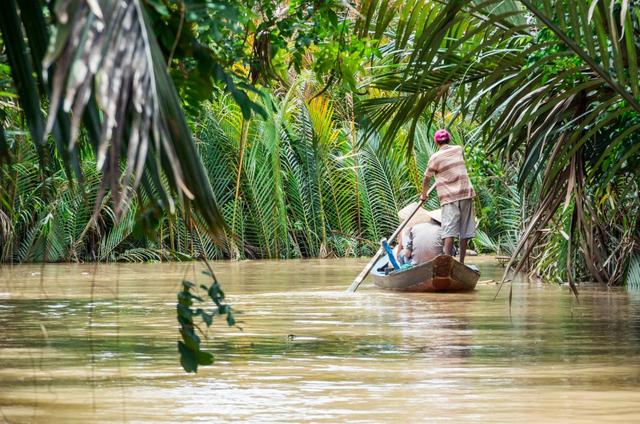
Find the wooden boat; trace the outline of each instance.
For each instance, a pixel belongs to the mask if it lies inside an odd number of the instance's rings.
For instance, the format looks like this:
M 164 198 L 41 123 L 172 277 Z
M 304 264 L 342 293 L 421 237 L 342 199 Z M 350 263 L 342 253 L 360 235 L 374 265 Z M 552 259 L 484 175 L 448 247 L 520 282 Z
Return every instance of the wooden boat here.
M 374 284 L 381 288 L 398 291 L 413 292 L 435 292 L 468 291 L 474 290 L 480 276 L 479 272 L 461 263 L 451 256 L 441 255 L 428 262 L 403 270 L 387 272 L 384 267 L 388 260 L 384 257 L 379 260 L 371 274 Z

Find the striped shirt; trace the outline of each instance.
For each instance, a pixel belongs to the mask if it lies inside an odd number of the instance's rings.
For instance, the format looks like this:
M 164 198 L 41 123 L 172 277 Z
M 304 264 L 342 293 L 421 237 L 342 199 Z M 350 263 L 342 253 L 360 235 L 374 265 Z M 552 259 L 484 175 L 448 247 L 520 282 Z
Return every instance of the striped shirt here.
M 465 199 L 472 198 L 476 195 L 468 175 L 464 160 L 463 151 L 462 146 L 444 145 L 435 153 L 430 157 L 428 165 L 424 175 L 428 178 L 435 175 L 437 192 L 441 205 Z

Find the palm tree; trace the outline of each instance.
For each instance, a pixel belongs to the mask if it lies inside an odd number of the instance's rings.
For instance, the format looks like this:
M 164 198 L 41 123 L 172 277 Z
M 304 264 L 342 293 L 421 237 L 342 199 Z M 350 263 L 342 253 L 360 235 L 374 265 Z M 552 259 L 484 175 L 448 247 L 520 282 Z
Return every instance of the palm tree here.
M 74 1 L 9 0 L 0 5 L 0 28 L 3 45 L 19 99 L 44 172 L 62 166 L 68 177 L 76 176 L 82 182 L 81 159 L 85 145 L 94 150 L 103 179 L 98 199 L 109 194 L 117 216 L 121 215 L 131 194 L 137 192 L 154 203 L 157 209 L 174 211 L 175 197 L 186 200 L 188 210 L 192 204 L 208 228 L 214 231 L 222 229 L 222 217 L 195 147 L 174 86 L 175 81 L 183 104 L 195 116 L 202 101 L 210 99 L 218 84 L 240 107 L 244 121 L 248 121 L 254 112 L 265 117 L 265 110 L 251 98 L 260 93 L 252 84 L 268 85 L 273 81 L 283 82 L 290 67 L 298 70 L 308 62 L 310 46 L 318 56 L 317 75 L 331 82 L 341 77 L 351 81 L 358 68 L 356 61 L 367 51 L 364 45 L 350 45 L 349 23 L 344 18 L 355 9 L 340 0 L 319 2 L 304 0 L 296 8 L 269 0 L 250 2 L 231 1 L 173 2 L 168 0 Z M 0 128 L 0 161 L 9 160 L 11 145 Z M 344 62 L 340 69 L 329 69 L 337 61 Z M 55 149 L 49 147 L 49 134 L 56 143 Z M 45 119 L 42 112 L 45 107 L 49 111 Z
M 172 193 L 192 203 L 211 230 L 219 230 L 223 224 L 212 190 L 193 141 L 172 82 L 167 72 L 167 65 L 139 0 L 124 2 L 57 2 L 52 11 L 55 22 L 53 43 L 48 47 L 48 28 L 39 0 L 8 0 L 2 4 L 0 23 L 4 43 L 20 103 L 26 117 L 31 137 L 37 148 L 42 169 L 56 167 L 47 148 L 48 135 L 52 135 L 68 175 L 74 175 L 82 181 L 82 175 L 78 144 L 82 123 L 97 158 L 97 166 L 103 177 L 97 202 L 109 191 L 117 217 L 125 210 L 133 190 L 140 188 L 144 194 L 164 208 L 173 211 L 175 202 Z M 49 105 L 46 120 L 41 111 L 42 103 Z M 121 170 L 121 158 L 126 165 Z M 27 35 L 28 47 L 22 34 Z
M 267 116 L 251 118 L 243 143 L 242 111 L 226 96 L 221 96 L 203 108 L 196 131 L 202 157 L 214 186 L 214 191 L 229 227 L 225 233 L 227 254 L 233 257 L 280 257 L 352 256 L 371 252 L 377 245 L 374 241 L 393 231 L 397 221 L 396 211 L 411 199 L 418 186 L 411 184 L 408 171 L 410 162 L 400 147 L 385 152 L 378 148 L 378 139 L 372 137 L 366 145 L 359 148 L 349 141 L 350 121 L 343 122 L 334 107 L 340 100 L 311 94 L 318 91 L 312 75 L 308 71 L 291 81 L 289 89 L 283 96 L 263 96 L 262 101 Z M 398 136 L 396 145 L 400 146 L 404 137 Z M 238 154 L 241 148 L 245 149 L 244 155 Z
M 513 254 L 527 256 L 544 240 L 544 228 L 569 209 L 567 269 L 566 279 L 573 284 L 572 264 L 579 250 L 592 279 L 615 284 L 623 279 L 630 254 L 639 244 L 637 183 L 640 166 L 640 144 L 635 139 L 640 116 L 637 36 L 640 26 L 636 18 L 639 8 L 635 3 L 623 1 L 472 1 L 455 0 L 426 2 L 365 1 L 361 3 L 360 31 L 379 39 L 386 58 L 369 85 L 386 91 L 384 96 L 364 99 L 359 105 L 369 120 L 370 131 L 386 127 L 391 134 L 408 124 L 411 133 L 419 120 L 442 118 L 444 109 L 454 109 L 455 115 L 443 124 L 452 125 L 459 119 L 471 120 L 478 125 L 477 137 L 489 149 L 508 161 L 519 160 L 519 186 L 528 188 L 529 204 L 537 205 L 528 217 L 527 226 Z M 514 268 L 517 272 L 525 264 L 523 260 Z

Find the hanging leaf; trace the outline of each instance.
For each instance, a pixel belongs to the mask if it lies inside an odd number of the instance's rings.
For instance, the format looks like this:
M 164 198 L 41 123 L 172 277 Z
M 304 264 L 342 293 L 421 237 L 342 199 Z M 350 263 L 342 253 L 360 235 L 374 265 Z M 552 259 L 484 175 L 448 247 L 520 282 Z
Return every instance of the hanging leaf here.
M 132 0 L 124 2 L 58 2 L 54 11 L 59 22 L 44 62 L 45 69 L 56 65 L 51 80 L 51 99 L 45 134 L 52 130 L 59 110 L 71 115 L 69 150 L 75 149 L 80 133 L 80 125 L 93 95 L 101 115 L 92 118 L 98 129 L 96 144 L 97 166 L 103 174 L 103 193 L 110 189 L 116 215 L 120 216 L 127 206 L 132 191 L 126 188 L 137 188 L 146 172 L 155 181 L 156 197 L 168 201 L 169 211 L 175 211 L 171 192 L 193 203 L 212 230 L 220 230 L 224 224 L 188 127 L 172 82 L 166 70 L 166 64 L 144 15 L 143 7 L 139 0 Z M 162 185 L 161 168 L 169 183 L 169 188 Z M 125 162 L 124 170 L 119 169 L 121 160 Z

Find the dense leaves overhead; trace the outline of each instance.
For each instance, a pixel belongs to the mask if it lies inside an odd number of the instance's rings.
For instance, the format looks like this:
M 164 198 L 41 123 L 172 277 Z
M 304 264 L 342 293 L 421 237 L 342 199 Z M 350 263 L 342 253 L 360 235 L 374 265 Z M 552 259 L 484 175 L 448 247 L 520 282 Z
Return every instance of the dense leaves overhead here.
M 334 0 L 330 1 L 295 0 L 286 2 L 267 0 L 233 1 L 218 1 L 196 0 L 180 2 L 154 0 L 147 2 L 161 47 L 168 58 L 174 80 L 187 107 L 194 107 L 199 101 L 209 98 L 216 84 L 222 83 L 247 114 L 252 110 L 260 112 L 260 108 L 245 95 L 245 91 L 254 91 L 256 86 L 288 85 L 288 72 L 300 73 L 303 69 L 313 68 L 320 81 L 335 82 L 344 81 L 353 89 L 356 85 L 356 75 L 363 70 L 362 62 L 376 52 L 368 42 L 362 41 L 351 32 L 348 17 L 356 12 L 348 2 Z
M 166 202 L 171 212 L 174 205 L 169 192 L 162 183 L 159 164 L 163 165 L 165 174 L 172 190 L 194 202 L 211 228 L 220 227 L 222 221 L 215 207 L 215 200 L 192 140 L 190 132 L 171 81 L 166 71 L 164 58 L 159 50 L 153 33 L 146 22 L 142 5 L 136 1 L 125 2 L 108 2 L 101 5 L 91 2 L 58 2 L 54 11 L 58 22 L 54 40 L 43 63 L 45 69 L 55 66 L 51 79 L 51 93 L 46 132 L 52 130 L 60 109 L 66 114 L 70 114 L 71 129 L 68 151 L 73 152 L 80 133 L 80 124 L 89 101 L 96 100 L 92 106 L 100 111 L 92 123 L 91 137 L 97 154 L 97 165 L 103 175 L 103 193 L 109 188 L 115 203 L 116 215 L 127 203 L 128 187 L 137 188 L 146 170 L 146 175 Z M 119 168 L 123 157 L 126 164 L 123 174 Z

